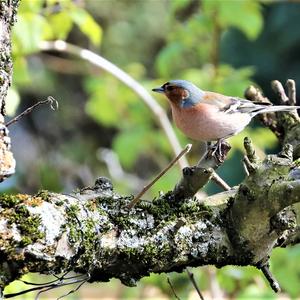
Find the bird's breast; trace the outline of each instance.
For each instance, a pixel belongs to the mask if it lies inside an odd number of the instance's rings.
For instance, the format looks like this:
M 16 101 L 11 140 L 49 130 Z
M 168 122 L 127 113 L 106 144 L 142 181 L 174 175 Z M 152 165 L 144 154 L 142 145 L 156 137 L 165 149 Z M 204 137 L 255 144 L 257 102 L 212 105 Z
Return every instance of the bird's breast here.
M 247 114 L 241 113 L 227 114 L 219 110 L 219 108 L 213 105 L 202 103 L 185 109 L 175 105 L 172 105 L 172 113 L 174 121 L 177 126 L 184 134 L 193 139 L 204 141 L 209 141 L 218 140 L 238 133 L 243 130 L 246 125 L 251 121 L 251 117 Z

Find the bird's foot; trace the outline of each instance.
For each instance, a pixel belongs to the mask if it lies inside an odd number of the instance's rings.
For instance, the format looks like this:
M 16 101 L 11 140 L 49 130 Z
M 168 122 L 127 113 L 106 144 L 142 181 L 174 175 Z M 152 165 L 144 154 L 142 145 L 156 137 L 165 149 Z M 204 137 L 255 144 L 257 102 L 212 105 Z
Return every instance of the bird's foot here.
M 208 145 L 207 153 L 206 154 L 206 158 L 211 158 L 213 157 L 216 161 L 218 164 L 223 163 L 227 155 L 227 154 L 231 148 L 231 146 L 225 141 L 224 141 L 221 140 L 216 143 L 212 145 Z

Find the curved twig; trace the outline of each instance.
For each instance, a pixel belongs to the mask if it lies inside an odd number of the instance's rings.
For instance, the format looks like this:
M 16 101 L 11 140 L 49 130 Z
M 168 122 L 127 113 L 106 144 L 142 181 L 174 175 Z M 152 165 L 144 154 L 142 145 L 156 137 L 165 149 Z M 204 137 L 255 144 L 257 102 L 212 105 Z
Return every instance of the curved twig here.
M 157 120 L 160 124 L 168 139 L 173 151 L 176 155 L 181 152 L 182 148 L 179 143 L 171 124 L 164 110 L 148 92 L 145 88 L 129 75 L 118 67 L 109 61 L 97 54 L 89 50 L 85 49 L 79 47 L 65 42 L 61 40 L 58 40 L 53 42 L 42 41 L 39 46 L 41 50 L 46 51 L 50 51 L 48 50 L 63 52 L 77 56 L 84 60 L 89 62 L 94 65 L 108 72 L 117 78 L 139 95 L 144 102 L 150 109 L 153 113 Z M 179 164 L 181 169 L 189 165 L 187 161 L 183 156 L 179 161 Z

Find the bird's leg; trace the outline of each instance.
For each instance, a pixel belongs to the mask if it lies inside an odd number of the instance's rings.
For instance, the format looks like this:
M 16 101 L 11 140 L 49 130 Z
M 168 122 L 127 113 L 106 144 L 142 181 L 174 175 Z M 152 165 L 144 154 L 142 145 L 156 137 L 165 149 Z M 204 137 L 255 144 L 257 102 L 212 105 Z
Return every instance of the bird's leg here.
M 207 153 L 206 157 L 215 157 L 215 159 L 219 162 L 223 162 L 224 160 L 224 155 L 222 149 L 222 144 L 224 140 L 223 139 L 219 139 L 213 146 L 211 142 L 207 142 Z

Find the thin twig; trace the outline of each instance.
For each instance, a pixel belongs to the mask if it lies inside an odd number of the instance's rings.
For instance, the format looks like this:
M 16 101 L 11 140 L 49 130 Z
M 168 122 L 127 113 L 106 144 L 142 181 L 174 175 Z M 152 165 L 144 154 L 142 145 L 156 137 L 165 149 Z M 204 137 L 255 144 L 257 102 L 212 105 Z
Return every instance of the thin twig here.
M 200 299 L 203 300 L 204 300 L 204 298 L 200 290 L 200 289 L 197 284 L 195 280 L 194 275 L 187 267 L 186 270 L 186 271 L 188 275 L 190 280 L 192 283 L 198 294 Z
M 226 191 L 231 190 L 231 188 L 219 175 L 215 172 L 213 172 L 211 179 L 213 181 L 223 189 Z
M 71 294 L 77 291 L 81 288 L 81 286 L 87 282 L 87 280 L 83 281 L 75 288 L 71 290 L 67 293 L 57 298 L 56 300 L 59 300 L 65 297 L 66 297 Z
M 81 275 L 78 275 L 66 278 L 58 277 L 56 278 L 58 279 L 54 281 L 50 281 L 50 285 L 49 283 L 44 284 L 28 289 L 15 293 L 6 294 L 5 293 L 4 298 L 11 298 L 34 291 L 40 290 L 40 291 L 37 295 L 37 297 L 43 292 L 47 290 L 51 290 L 52 289 L 57 288 L 68 285 L 77 283 L 88 280 L 88 277 L 84 274 Z M 76 278 L 78 279 L 76 279 L 69 282 L 65 282 L 67 281 Z M 33 283 L 29 283 L 25 282 L 25 284 L 31 284 Z M 80 279 L 79 278 L 80 277 L 81 277 L 84 276 L 84 278 Z M 36 284 L 35 284 L 33 285 L 38 285 Z
M 152 112 L 160 124 L 162 129 L 165 133 L 168 139 L 173 151 L 175 155 L 180 152 L 181 148 L 180 144 L 176 136 L 172 126 L 169 120 L 165 111 L 149 93 L 144 87 L 125 72 L 109 61 L 93 52 L 89 50 L 81 48 L 65 42 L 61 40 L 56 41 L 52 42 L 45 41 L 41 42 L 39 46 L 41 50 L 46 51 L 56 51 L 63 52 L 77 56 L 86 61 L 106 71 L 114 76 L 134 91 L 138 95 L 139 95 L 144 102 L 149 108 Z M 179 165 L 181 169 L 189 165 L 187 161 L 184 157 L 179 160 Z
M 264 275 L 268 281 L 272 289 L 277 293 L 281 291 L 280 285 L 279 284 L 272 274 L 269 269 L 269 264 L 266 264 L 261 267 L 260 268 Z
M 254 164 L 251 163 L 248 157 L 248 156 L 245 155 L 243 159 L 243 165 L 245 169 L 245 171 L 248 177 L 250 173 L 254 173 L 256 169 L 254 165 Z
M 43 289 L 38 292 L 35 298 L 35 300 L 38 300 L 41 294 L 47 291 L 60 288 L 68 285 L 84 282 L 85 283 L 88 279 L 88 277 L 85 278 L 80 280 L 79 279 L 77 280 L 65 283 L 64 282 L 52 285 L 47 287 L 47 286 Z
M 183 150 L 167 165 L 167 167 L 162 170 L 153 180 L 140 191 L 128 205 L 127 208 L 130 209 L 137 204 L 143 194 L 153 186 L 155 182 L 156 182 L 173 166 L 180 158 L 191 150 L 192 146 L 192 144 L 187 144 Z
M 174 288 L 171 282 L 169 277 L 167 277 L 167 281 L 174 295 L 177 300 L 181 300 L 180 299 L 176 293 Z
M 244 159 L 242 160 L 242 164 L 244 171 L 247 177 L 248 176 L 250 175 L 250 174 L 248 170 L 248 168 L 245 162 L 245 159 L 248 159 L 247 156 L 244 156 Z
M 41 105 L 46 104 L 50 104 L 50 108 L 55 111 L 56 110 L 58 109 L 58 101 L 51 96 L 49 96 L 46 100 L 40 101 L 28 108 L 20 114 L 9 121 L 5 124 L 6 126 L 7 127 L 14 123 L 16 123 L 21 118 L 30 113 L 36 108 Z

